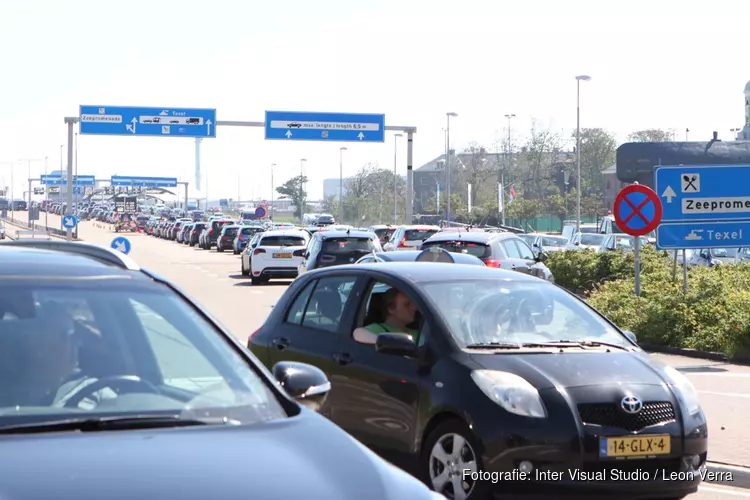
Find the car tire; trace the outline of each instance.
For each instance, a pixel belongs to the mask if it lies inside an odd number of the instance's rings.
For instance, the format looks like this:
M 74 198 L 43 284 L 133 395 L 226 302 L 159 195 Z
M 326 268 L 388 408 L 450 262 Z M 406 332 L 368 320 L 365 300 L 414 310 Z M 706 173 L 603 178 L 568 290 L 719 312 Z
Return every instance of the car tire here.
M 221 253 L 224 252 L 224 251 L 223 247 L 217 244 L 216 251 Z
M 454 477 L 461 479 L 465 463 L 474 462 L 476 472 L 484 471 L 481 455 L 482 446 L 467 425 L 459 419 L 455 418 L 444 421 L 436 426 L 425 439 L 419 465 L 419 475 L 428 487 L 440 493 L 450 491 L 452 480 L 448 478 L 448 483 L 439 492 L 435 487 L 432 477 L 438 477 L 445 469 L 444 463 L 433 455 L 433 450 L 437 447 L 442 447 L 444 452 L 451 456 L 456 458 Z M 467 485 L 465 481 L 458 481 L 468 494 L 467 500 L 484 500 L 490 497 L 489 486 L 490 481 L 476 481 Z M 459 440 L 461 444 L 461 450 L 452 450 L 455 440 Z M 450 453 L 446 447 L 450 445 Z
M 252 285 L 259 285 L 262 283 L 261 279 L 256 277 L 252 277 L 251 280 Z

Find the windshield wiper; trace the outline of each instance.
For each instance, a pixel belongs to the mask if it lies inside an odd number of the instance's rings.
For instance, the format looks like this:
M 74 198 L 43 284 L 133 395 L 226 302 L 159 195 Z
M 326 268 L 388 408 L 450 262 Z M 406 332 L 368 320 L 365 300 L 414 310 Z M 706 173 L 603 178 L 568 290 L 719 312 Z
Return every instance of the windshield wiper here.
M 486 342 L 482 343 L 469 344 L 464 347 L 467 349 L 518 349 L 521 347 L 519 344 L 503 342 Z
M 215 418 L 195 419 L 183 418 L 179 415 L 131 415 L 127 416 L 96 417 L 84 418 L 72 418 L 4 426 L 0 427 L 0 434 L 18 434 L 69 431 L 94 432 L 102 431 L 186 427 L 208 425 L 239 425 L 240 421 L 224 418 Z
M 584 340 L 568 340 L 563 339 L 559 340 L 547 342 L 540 344 L 535 344 L 538 346 L 561 347 L 561 348 L 568 347 L 609 347 L 621 350 L 630 350 L 626 347 L 618 344 L 598 341 Z

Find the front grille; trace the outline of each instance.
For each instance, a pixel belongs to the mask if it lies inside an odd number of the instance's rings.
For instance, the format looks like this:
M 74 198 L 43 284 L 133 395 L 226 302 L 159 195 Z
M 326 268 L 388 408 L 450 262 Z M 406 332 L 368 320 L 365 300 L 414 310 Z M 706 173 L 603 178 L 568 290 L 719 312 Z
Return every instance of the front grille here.
M 623 411 L 619 405 L 610 403 L 580 404 L 578 408 L 581 419 L 584 423 L 603 426 L 619 428 L 634 432 L 653 425 L 672 422 L 676 420 L 675 407 L 669 402 L 648 402 L 643 404 L 641 411 L 636 414 L 630 414 Z

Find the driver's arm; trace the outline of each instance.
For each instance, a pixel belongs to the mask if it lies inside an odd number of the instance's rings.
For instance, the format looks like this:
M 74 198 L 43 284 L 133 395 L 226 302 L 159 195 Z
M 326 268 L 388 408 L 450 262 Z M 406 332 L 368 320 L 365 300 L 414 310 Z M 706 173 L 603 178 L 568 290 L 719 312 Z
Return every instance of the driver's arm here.
M 374 345 L 376 342 L 378 334 L 371 331 L 365 327 L 360 327 L 354 330 L 353 335 L 354 340 L 360 343 L 366 344 L 370 344 Z

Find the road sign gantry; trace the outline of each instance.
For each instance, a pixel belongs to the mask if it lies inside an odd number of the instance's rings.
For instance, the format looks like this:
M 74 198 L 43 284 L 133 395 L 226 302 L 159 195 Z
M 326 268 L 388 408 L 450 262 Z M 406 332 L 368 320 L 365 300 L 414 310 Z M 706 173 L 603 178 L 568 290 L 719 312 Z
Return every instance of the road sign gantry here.
M 663 219 L 657 230 L 657 248 L 665 249 L 740 248 L 750 246 L 750 165 L 671 165 L 655 167 L 655 188 L 663 203 Z
M 266 111 L 265 122 L 265 139 L 270 140 L 350 142 L 385 142 L 385 114 L 320 113 L 314 112 Z
M 138 136 L 183 137 L 216 138 L 216 109 L 151 107 L 113 106 L 103 106 L 81 105 L 79 116 L 79 134 L 84 135 L 115 135 Z

